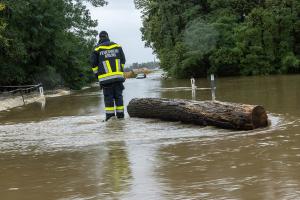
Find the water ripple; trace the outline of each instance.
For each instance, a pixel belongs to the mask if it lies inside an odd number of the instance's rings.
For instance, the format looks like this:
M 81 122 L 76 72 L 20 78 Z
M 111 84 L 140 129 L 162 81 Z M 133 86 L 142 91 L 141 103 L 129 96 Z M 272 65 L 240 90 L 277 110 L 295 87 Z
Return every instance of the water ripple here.
M 152 119 L 126 119 L 122 121 L 116 120 L 112 120 L 106 123 L 102 121 L 101 116 L 82 116 L 54 118 L 46 121 L 3 125 L 0 126 L 0 150 L 3 151 L 46 151 L 50 149 L 74 147 L 74 148 L 95 145 L 105 142 L 128 141 L 149 144 L 153 143 L 153 141 L 162 143 L 166 145 L 180 142 L 184 142 L 207 139 L 209 140 L 224 139 L 224 137 L 236 137 L 247 136 L 257 134 L 264 134 L 273 132 L 277 130 L 284 130 L 291 126 L 296 126 L 299 120 L 288 121 L 282 115 L 270 114 L 271 125 L 267 128 L 248 131 L 233 131 L 220 129 L 213 127 L 202 127 L 194 125 L 183 124 L 178 122 L 164 122 Z M 261 146 L 273 144 L 260 142 Z

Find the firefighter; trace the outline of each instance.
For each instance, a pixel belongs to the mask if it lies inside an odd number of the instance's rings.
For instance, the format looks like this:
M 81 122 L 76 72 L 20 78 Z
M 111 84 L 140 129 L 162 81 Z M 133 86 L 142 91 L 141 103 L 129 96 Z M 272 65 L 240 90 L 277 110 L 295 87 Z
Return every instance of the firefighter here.
M 121 46 L 111 41 L 110 40 L 107 31 L 101 31 L 99 35 L 100 40 L 97 46 L 96 46 L 92 55 L 92 69 L 94 73 L 98 79 L 100 84 L 100 88 L 103 89 L 106 117 L 105 121 L 107 121 L 112 117 L 116 116 L 120 119 L 124 118 L 123 90 L 124 90 L 123 82 L 125 81 L 124 74 L 125 56 Z

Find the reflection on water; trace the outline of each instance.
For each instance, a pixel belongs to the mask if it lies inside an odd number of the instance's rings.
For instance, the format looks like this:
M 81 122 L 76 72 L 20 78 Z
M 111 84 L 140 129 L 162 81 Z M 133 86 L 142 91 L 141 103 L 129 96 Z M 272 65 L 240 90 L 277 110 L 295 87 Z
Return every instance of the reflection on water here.
M 1 199 L 10 200 L 20 199 L 25 200 L 48 200 L 56 199 L 60 200 L 136 199 L 300 199 L 300 176 L 298 172 L 300 167 L 300 76 L 274 76 L 270 77 L 217 78 L 217 100 L 263 105 L 269 112 L 269 117 L 272 123 L 270 127 L 251 131 L 234 131 L 218 129 L 213 127 L 202 127 L 174 122 L 164 122 L 153 119 L 131 119 L 127 116 L 125 120 L 114 119 L 106 123 L 101 121 L 104 117 L 102 93 L 98 88 L 93 88 L 67 96 L 56 98 L 48 98 L 44 111 L 40 110 L 40 105 L 34 104 L 0 113 L 0 185 Z M 161 90 L 159 88 L 190 87 L 190 80 L 161 80 L 159 74 L 154 74 L 148 78 L 140 80 L 133 79 L 126 82 L 125 103 L 135 97 L 158 97 L 192 99 L 191 90 Z M 195 98 L 199 100 L 211 99 L 210 91 L 197 91 Z M 210 80 L 202 79 L 196 82 L 197 87 L 210 87 Z
M 300 177 L 298 171 L 300 166 L 299 159 L 299 151 L 290 148 L 295 141 L 290 141 L 282 142 L 283 138 L 278 136 L 266 136 L 256 135 L 245 139 L 236 137 L 216 142 L 208 140 L 204 142 L 192 143 L 184 143 L 162 147 L 159 152 L 159 163 L 165 163 L 157 171 L 160 177 L 165 177 L 165 183 L 170 188 L 171 199 L 175 198 L 182 199 L 198 199 L 199 197 L 211 199 L 295 199 L 299 198 L 299 191 Z M 300 137 L 297 135 L 297 142 L 299 142 Z
M 102 191 L 97 197 L 112 197 L 116 198 L 118 197 L 122 197 L 122 194 L 127 193 L 129 189 L 132 179 L 130 165 L 125 145 L 122 141 L 121 143 L 107 143 L 108 148 L 107 157 L 102 164 L 104 169 L 103 172 L 99 178 L 101 180 L 102 178 L 102 183 L 100 183 Z

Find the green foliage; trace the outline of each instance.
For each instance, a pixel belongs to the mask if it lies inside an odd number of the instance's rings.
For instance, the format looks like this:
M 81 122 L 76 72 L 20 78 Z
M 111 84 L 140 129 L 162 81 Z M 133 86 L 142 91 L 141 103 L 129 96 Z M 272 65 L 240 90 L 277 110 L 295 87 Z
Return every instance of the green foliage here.
M 191 1 L 175 0 L 135 0 L 136 7 L 142 10 L 143 16 L 143 26 L 141 30 L 147 46 L 152 47 L 159 58 L 161 62 L 161 67 L 175 77 L 184 78 L 193 76 L 198 77 L 205 76 L 209 73 L 215 73 L 222 76 L 241 75 L 262 75 L 284 73 L 299 73 L 300 47 L 300 4 L 299 0 L 229 0 L 195 0 Z
M 43 83 L 47 87 L 54 87 L 57 85 L 63 85 L 77 90 L 90 81 L 89 77 L 93 77 L 92 73 L 89 68 L 89 59 L 91 51 L 95 43 L 94 36 L 98 33 L 94 29 L 97 25 L 96 21 L 92 20 L 83 0 L 38 0 L 29 0 L 25 1 L 21 0 L 4 0 L 3 4 L 9 9 L 9 14 L 2 15 L 2 20 L 6 25 L 5 30 L 0 26 L 0 76 L 1 74 L 0 85 Z M 107 3 L 103 0 L 85 0 L 96 6 L 102 6 Z M 6 40 L 6 46 L 1 43 L 2 35 Z
M 8 46 L 8 41 L 6 37 L 4 36 L 4 32 L 6 28 L 7 24 L 5 22 L 3 16 L 4 18 L 4 14 L 6 10 L 6 6 L 5 4 L 0 2 L 0 49 L 4 48 Z
M 300 71 L 300 59 L 297 57 L 292 53 L 288 53 L 282 60 L 282 68 L 280 68 L 284 71 L 282 72 L 289 73 L 299 73 Z

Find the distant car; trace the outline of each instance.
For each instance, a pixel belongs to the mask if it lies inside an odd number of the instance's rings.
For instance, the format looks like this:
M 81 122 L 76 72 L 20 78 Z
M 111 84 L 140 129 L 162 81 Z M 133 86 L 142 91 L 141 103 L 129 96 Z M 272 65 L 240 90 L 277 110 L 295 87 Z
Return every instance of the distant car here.
M 146 78 L 146 74 L 142 73 L 143 74 L 137 74 L 136 79 L 142 79 Z

